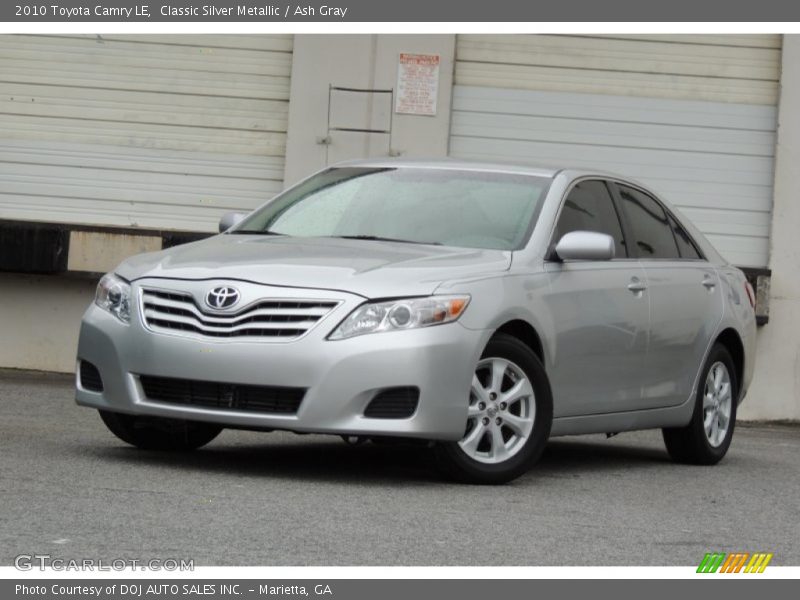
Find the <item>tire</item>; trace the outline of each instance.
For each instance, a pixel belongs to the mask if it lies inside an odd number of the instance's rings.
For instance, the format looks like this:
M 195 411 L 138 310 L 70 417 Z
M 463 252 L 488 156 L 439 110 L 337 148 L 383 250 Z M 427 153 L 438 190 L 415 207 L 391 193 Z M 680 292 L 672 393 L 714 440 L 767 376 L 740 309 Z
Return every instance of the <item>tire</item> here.
M 154 417 L 135 416 L 100 410 L 100 415 L 107 428 L 121 440 L 129 444 L 145 450 L 176 451 L 188 451 L 196 449 L 212 441 L 221 431 L 222 427 L 216 425 L 191 421 Z
M 495 335 L 486 346 L 476 369 L 476 375 L 469 399 L 469 414 L 464 437 L 460 442 L 443 442 L 435 445 L 434 452 L 438 466 L 447 476 L 460 482 L 478 484 L 502 484 L 513 480 L 526 472 L 540 458 L 548 439 L 552 422 L 552 396 L 547 375 L 540 361 L 530 348 L 514 337 L 501 333 Z M 519 393 L 509 394 L 519 385 Z M 528 387 L 521 381 L 524 375 Z M 503 445 L 497 444 L 498 435 Z
M 676 462 L 700 465 L 712 465 L 717 463 L 725 456 L 731 443 L 735 426 L 739 388 L 733 360 L 727 349 L 722 344 L 715 344 L 712 348 L 701 372 L 691 421 L 683 428 L 663 428 L 663 438 L 670 457 Z M 723 423 L 727 406 L 727 419 L 723 433 Z M 716 385 L 718 375 L 722 383 L 718 389 Z M 725 393 L 725 383 L 727 383 L 727 393 Z

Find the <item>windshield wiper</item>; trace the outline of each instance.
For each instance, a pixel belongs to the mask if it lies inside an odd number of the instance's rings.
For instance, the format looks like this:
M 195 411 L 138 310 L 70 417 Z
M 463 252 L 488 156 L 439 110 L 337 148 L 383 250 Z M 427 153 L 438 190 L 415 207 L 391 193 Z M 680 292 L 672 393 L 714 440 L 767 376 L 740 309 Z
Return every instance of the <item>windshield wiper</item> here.
M 442 242 L 431 242 L 411 240 L 386 237 L 370 235 L 338 235 L 336 236 L 327 236 L 332 238 L 345 239 L 365 240 L 372 241 L 380 241 L 404 243 L 428 245 L 442 245 Z
M 227 232 L 229 234 L 237 234 L 262 235 L 286 236 L 288 234 L 284 234 L 273 231 L 267 230 L 235 230 Z

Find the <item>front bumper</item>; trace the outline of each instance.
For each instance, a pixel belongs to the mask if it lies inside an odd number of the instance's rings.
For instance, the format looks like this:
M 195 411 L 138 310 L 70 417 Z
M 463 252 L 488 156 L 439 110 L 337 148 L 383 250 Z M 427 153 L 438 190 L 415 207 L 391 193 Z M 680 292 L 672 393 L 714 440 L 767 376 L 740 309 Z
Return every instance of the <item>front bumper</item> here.
M 117 412 L 211 422 L 232 427 L 340 434 L 411 437 L 444 440 L 459 440 L 464 433 L 472 372 L 490 332 L 470 330 L 457 323 L 406 331 L 372 334 L 339 341 L 326 341 L 327 334 L 364 298 L 339 293 L 342 303 L 326 318 L 301 338 L 291 342 L 266 342 L 202 339 L 152 332 L 144 326 L 139 307 L 134 307 L 130 326 L 124 324 L 105 311 L 92 304 L 82 319 L 77 358 L 95 364 L 103 380 L 104 390 L 97 393 L 83 388 L 76 376 L 76 400 L 79 405 Z M 146 375 L 236 384 L 308 388 L 296 414 L 288 415 L 171 404 L 147 399 L 138 376 Z M 382 388 L 416 386 L 420 391 L 418 407 L 411 417 L 402 419 L 365 418 L 366 405 Z M 134 298 L 139 292 L 134 284 Z

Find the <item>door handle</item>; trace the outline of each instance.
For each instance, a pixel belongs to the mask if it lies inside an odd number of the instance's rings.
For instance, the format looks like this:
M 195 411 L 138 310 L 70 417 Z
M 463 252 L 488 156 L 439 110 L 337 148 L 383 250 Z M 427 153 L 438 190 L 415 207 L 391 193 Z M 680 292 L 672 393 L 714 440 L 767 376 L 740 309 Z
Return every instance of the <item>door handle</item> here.
M 708 289 L 709 291 L 713 290 L 716 286 L 716 282 L 712 279 L 711 278 L 707 278 L 702 281 L 702 285 Z
M 638 278 L 637 277 L 633 277 L 627 287 L 628 290 L 634 293 L 641 293 L 647 289 L 647 285 Z

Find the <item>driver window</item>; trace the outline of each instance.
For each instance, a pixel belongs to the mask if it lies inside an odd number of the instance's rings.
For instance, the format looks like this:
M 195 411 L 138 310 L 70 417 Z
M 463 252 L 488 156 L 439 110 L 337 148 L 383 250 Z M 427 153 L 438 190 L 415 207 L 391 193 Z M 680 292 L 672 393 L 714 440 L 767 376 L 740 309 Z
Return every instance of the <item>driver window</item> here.
M 613 203 L 611 195 L 606 184 L 599 180 L 587 180 L 576 184 L 567 196 L 559 218 L 553 242 L 557 243 L 565 233 L 576 231 L 592 231 L 609 235 L 615 240 L 615 257 L 622 258 L 628 257 L 619 217 Z

